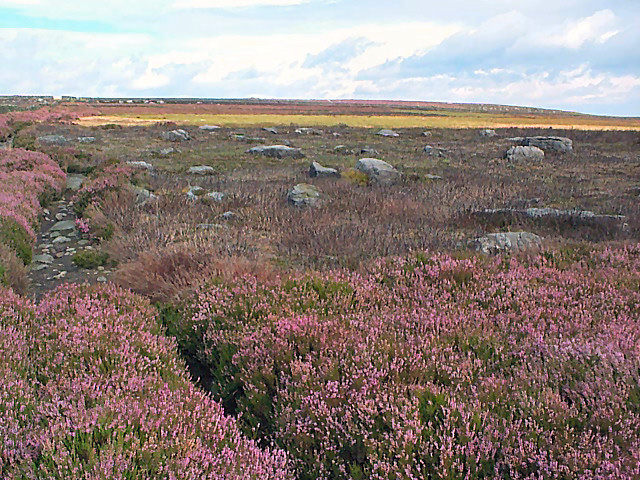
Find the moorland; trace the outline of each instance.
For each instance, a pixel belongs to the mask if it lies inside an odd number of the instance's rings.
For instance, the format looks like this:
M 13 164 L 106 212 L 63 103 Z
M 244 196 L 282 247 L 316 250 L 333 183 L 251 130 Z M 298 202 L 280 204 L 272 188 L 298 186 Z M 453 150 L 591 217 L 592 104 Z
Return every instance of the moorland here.
M 3 292 L 0 307 L 0 478 L 261 478 L 334 479 L 487 478 L 640 478 L 640 121 L 520 107 L 403 102 L 122 99 L 46 99 L 5 96 L 0 103 L 0 270 Z

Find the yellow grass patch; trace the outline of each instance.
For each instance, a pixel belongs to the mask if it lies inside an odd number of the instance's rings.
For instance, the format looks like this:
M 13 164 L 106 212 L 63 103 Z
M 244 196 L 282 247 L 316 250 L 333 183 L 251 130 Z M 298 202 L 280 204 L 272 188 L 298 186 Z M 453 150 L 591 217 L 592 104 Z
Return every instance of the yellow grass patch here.
M 353 127 L 378 128 L 507 128 L 511 127 L 532 128 L 546 128 L 592 130 L 640 130 L 640 118 L 614 118 L 576 115 L 558 116 L 530 115 L 506 115 L 450 111 L 441 111 L 434 115 L 423 116 L 419 115 L 351 115 L 257 114 L 253 115 L 217 114 L 144 114 L 132 116 L 127 114 L 91 116 L 78 119 L 77 123 L 84 126 L 96 126 L 108 124 L 131 125 L 150 125 L 161 122 L 171 122 L 184 125 L 199 125 L 212 124 L 227 127 L 279 125 L 332 126 L 343 124 Z

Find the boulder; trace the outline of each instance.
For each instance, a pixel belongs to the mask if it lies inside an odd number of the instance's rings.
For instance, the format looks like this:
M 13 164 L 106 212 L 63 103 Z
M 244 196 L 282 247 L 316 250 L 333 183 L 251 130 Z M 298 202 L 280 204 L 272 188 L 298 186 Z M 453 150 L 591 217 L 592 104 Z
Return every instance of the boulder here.
M 624 225 L 627 217 L 620 215 L 597 214 L 591 211 L 581 210 L 567 210 L 543 207 L 545 208 L 531 207 L 533 208 L 521 209 L 506 208 L 502 209 L 487 209 L 477 212 L 476 215 L 489 221 L 497 223 L 512 222 L 524 219 L 542 221 L 551 221 L 557 223 L 568 223 L 572 225 L 580 225 L 593 226 L 598 225 L 612 227 L 619 227 Z
M 225 194 L 221 192 L 213 191 L 215 192 L 210 192 L 206 194 L 206 198 L 216 202 L 222 202 L 225 196 Z
M 340 173 L 334 168 L 329 168 L 323 166 L 317 162 L 313 161 L 310 166 L 309 172 L 309 176 L 313 178 L 314 177 L 335 177 L 340 178 Z
M 520 231 L 522 232 L 516 232 L 494 233 L 478 238 L 474 242 L 475 249 L 486 254 L 494 254 L 507 253 L 536 248 L 540 248 L 542 244 L 542 238 L 535 234 L 528 232 Z
M 399 137 L 399 134 L 396 132 L 392 130 L 386 129 L 382 129 L 375 134 L 386 137 Z
M 79 174 L 68 174 L 66 180 L 66 188 L 72 191 L 78 191 L 82 186 L 87 177 L 83 175 Z
M 37 142 L 45 145 L 62 146 L 67 146 L 70 142 L 64 136 L 60 135 L 46 135 L 37 138 Z
M 178 150 L 172 147 L 169 147 L 165 148 L 159 149 L 157 153 L 162 156 L 167 156 L 178 152 Z
M 64 221 L 59 221 L 52 226 L 50 230 L 50 232 L 59 232 L 75 230 L 76 226 L 75 225 L 75 221 L 73 220 L 62 220 Z
M 162 133 L 162 138 L 169 141 L 176 142 L 181 142 L 190 140 L 190 136 L 188 132 L 182 129 L 178 129 Z
M 235 213 L 231 211 L 226 211 L 228 212 L 224 212 L 221 216 L 221 218 L 228 221 L 233 219 L 236 215 Z
M 197 199 L 205 194 L 205 189 L 199 186 L 191 186 L 186 190 L 186 195 L 189 200 L 197 200 Z
M 497 133 L 494 131 L 496 130 L 488 129 L 482 129 L 484 130 L 480 130 L 479 135 L 482 137 L 493 137 L 497 136 Z
M 429 137 L 433 136 L 431 131 L 426 131 L 422 133 L 422 136 Z
M 300 183 L 295 186 L 288 192 L 287 197 L 288 202 L 293 205 L 299 207 L 312 206 L 317 205 L 320 199 L 320 191 L 312 185 L 304 183 Z
M 153 170 L 153 165 L 147 162 L 143 161 L 127 161 L 126 163 L 132 167 L 147 170 Z
M 141 206 L 146 204 L 152 200 L 157 199 L 157 196 L 152 193 L 147 189 L 140 187 L 133 187 L 133 191 L 136 196 L 135 204 Z
M 445 149 L 439 148 L 434 147 L 430 145 L 426 145 L 423 149 L 423 153 L 424 153 L 430 156 L 444 157 L 446 152 L 447 152 Z
M 312 128 L 302 127 L 304 128 L 299 128 L 295 130 L 295 133 L 299 134 L 310 135 L 321 135 L 324 133 L 323 130 Z
M 505 154 L 505 158 L 511 162 L 538 162 L 544 160 L 544 151 L 537 147 L 533 146 L 512 146 Z
M 272 127 L 263 127 L 262 130 L 268 132 L 272 134 L 278 134 L 278 130 L 276 128 Z
M 37 255 L 33 257 L 32 261 L 36 263 L 45 264 L 49 264 L 53 263 L 54 258 L 52 255 L 48 254 L 43 254 L 41 255 Z
M 211 132 L 214 131 L 218 130 L 222 127 L 215 125 L 203 125 L 198 127 L 199 129 L 199 130 Z
M 357 163 L 355 168 L 363 173 L 367 175 L 369 182 L 373 184 L 390 185 L 398 182 L 402 178 L 402 174 L 390 164 L 381 160 L 372 158 L 361 158 Z
M 547 152 L 570 153 L 573 151 L 573 147 L 572 140 L 566 137 L 544 136 L 537 136 L 535 137 L 526 137 L 521 141 L 522 146 L 532 146 L 537 147 Z
M 211 175 L 215 173 L 215 169 L 213 167 L 204 165 L 199 165 L 201 166 L 193 166 L 188 169 L 187 173 L 195 175 Z
M 333 148 L 334 152 L 338 154 L 348 155 L 349 154 L 354 154 L 353 150 L 351 150 L 345 145 L 338 145 Z
M 369 155 L 380 155 L 380 154 L 376 149 L 368 147 L 364 147 L 360 149 L 360 154 Z
M 293 159 L 303 158 L 305 156 L 299 148 L 294 148 L 283 145 L 274 145 L 270 146 L 259 146 L 248 149 L 246 153 L 263 155 L 264 156 L 275 158 L 295 158 Z
M 96 137 L 90 136 L 85 136 L 83 137 L 78 137 L 77 139 L 78 143 L 87 144 L 95 143 L 96 139 Z

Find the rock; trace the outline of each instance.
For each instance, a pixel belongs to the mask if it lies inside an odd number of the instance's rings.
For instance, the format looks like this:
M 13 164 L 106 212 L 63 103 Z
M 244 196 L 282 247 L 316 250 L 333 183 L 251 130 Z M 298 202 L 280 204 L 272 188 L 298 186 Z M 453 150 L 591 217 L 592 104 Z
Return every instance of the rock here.
M 210 132 L 218 130 L 222 127 L 215 125 L 204 125 L 197 127 L 201 130 Z
M 329 168 L 323 166 L 317 162 L 313 161 L 310 166 L 309 172 L 309 176 L 313 178 L 316 177 L 333 177 L 340 178 L 340 173 L 334 168 Z
M 392 130 L 386 129 L 382 129 L 375 134 L 386 137 L 399 137 L 399 134 L 396 132 Z
M 479 135 L 482 137 L 493 137 L 497 136 L 497 133 L 494 131 L 496 130 L 488 129 L 482 129 L 484 130 L 480 130 Z
M 188 132 L 182 129 L 171 130 L 173 131 L 163 132 L 161 136 L 163 139 L 174 142 L 181 142 L 190 140 L 190 136 Z
M 43 208 L 43 213 L 46 215 L 50 215 L 50 211 L 49 210 L 45 208 L 44 210 Z
M 32 264 L 31 269 L 33 271 L 40 271 L 45 269 L 49 267 L 47 266 L 49 265 L 40 263 L 38 264 Z
M 75 230 L 75 221 L 73 220 L 66 220 L 62 221 L 59 221 L 52 226 L 50 230 L 50 232 L 61 232 L 71 230 Z
M 333 148 L 334 152 L 338 154 L 348 155 L 354 153 L 352 149 L 351 151 L 346 145 L 338 145 Z
M 342 135 L 338 132 L 332 132 L 332 135 L 337 138 L 338 137 L 339 137 Z
M 215 173 L 215 169 L 213 167 L 204 165 L 199 165 L 201 166 L 193 166 L 188 169 L 187 173 L 197 175 L 211 175 Z
M 312 128 L 302 127 L 304 128 L 299 128 L 295 130 L 295 133 L 299 134 L 312 135 L 321 135 L 324 133 L 323 130 Z
M 102 283 L 103 283 L 107 282 L 107 278 L 103 276 L 98 276 L 100 277 L 97 277 L 96 281 Z
M 135 201 L 136 205 L 142 206 L 148 203 L 149 201 L 157 199 L 157 196 L 152 193 L 147 189 L 140 187 L 133 187 L 133 190 L 136 195 L 136 199 Z
M 217 230 L 225 228 L 229 228 L 225 226 L 220 224 L 202 223 L 196 226 L 197 229 L 202 230 Z
M 95 143 L 96 139 L 96 137 L 88 136 L 84 136 L 86 137 L 78 137 L 77 139 L 78 143 L 87 144 Z
M 190 200 L 197 200 L 197 199 L 205 194 L 205 189 L 199 186 L 190 186 L 187 192 L 186 193 L 187 198 Z
M 537 147 L 533 146 L 512 146 L 505 154 L 505 158 L 511 162 L 538 162 L 544 160 L 544 151 Z
M 66 215 L 62 213 L 58 213 L 55 215 L 55 219 L 59 221 L 63 221 L 66 216 Z
M 228 212 L 224 212 L 221 216 L 224 220 L 232 220 L 236 215 L 235 213 L 231 211 L 226 211 Z
M 300 183 L 288 192 L 287 199 L 290 204 L 300 207 L 316 205 L 320 199 L 320 191 L 312 185 Z
M 621 227 L 624 223 L 627 217 L 620 215 L 615 215 L 597 214 L 591 211 L 577 210 L 566 210 L 551 208 L 539 208 L 535 207 L 524 209 L 486 209 L 482 211 L 476 212 L 476 215 L 490 221 L 499 223 L 519 221 L 523 219 L 536 220 L 549 220 L 558 223 L 568 223 L 572 225 L 589 225 L 593 226 L 598 225 L 612 227 Z
M 79 247 L 80 246 L 86 246 L 90 244 L 89 240 L 84 239 L 77 241 Z
M 360 149 L 360 154 L 369 155 L 380 155 L 380 153 L 375 149 L 368 147 L 364 147 Z
M 433 136 L 431 131 L 426 131 L 422 133 L 422 136 L 429 137 Z
M 162 156 L 167 156 L 171 154 L 179 152 L 178 151 L 178 150 L 172 147 L 166 147 L 168 148 L 163 148 L 159 150 L 158 149 L 158 154 Z
M 138 168 L 148 170 L 153 170 L 153 165 L 147 162 L 143 161 L 127 161 L 126 163 L 131 166 L 135 168 Z
M 425 176 L 426 179 L 431 180 L 440 180 L 444 178 L 442 177 L 437 175 L 427 174 Z
M 511 138 L 507 138 L 507 141 L 519 143 L 523 141 L 525 137 L 509 137 Z
M 221 192 L 213 191 L 215 192 L 210 192 L 206 194 L 206 198 L 216 202 L 222 202 L 225 196 L 225 194 Z
M 52 243 L 55 245 L 64 243 L 68 243 L 71 242 L 71 239 L 65 236 L 59 236 L 55 238 Z
M 263 155 L 268 157 L 277 158 L 293 158 L 295 159 L 302 158 L 305 156 L 299 148 L 294 148 L 283 145 L 274 145 L 270 146 L 259 146 L 248 149 L 246 153 Z
M 263 127 L 262 130 L 273 134 L 278 134 L 278 130 L 276 128 L 272 127 Z
M 573 151 L 572 140 L 566 137 L 544 136 L 538 136 L 534 137 L 525 137 L 521 142 L 522 146 L 532 146 L 537 147 L 547 152 L 547 151 L 563 153 L 569 153 Z
M 72 191 L 77 191 L 81 188 L 83 184 L 86 179 L 86 176 L 78 174 L 68 174 L 66 178 L 66 188 Z
M 105 267 L 103 266 L 98 266 L 97 269 L 99 271 L 104 271 L 105 269 Z
M 64 255 L 64 253 L 62 252 L 56 252 L 54 256 L 59 259 L 63 257 Z
M 37 255 L 33 257 L 32 261 L 35 263 L 46 264 L 50 264 L 52 263 L 54 259 L 52 255 L 47 254 L 43 254 L 41 255 Z
M 430 145 L 426 145 L 423 149 L 424 153 L 430 156 L 433 156 L 444 157 L 447 150 L 440 148 L 436 148 Z
M 402 177 L 401 173 L 388 163 L 378 159 L 370 158 L 361 158 L 357 163 L 355 168 L 367 175 L 369 182 L 382 185 L 390 185 L 398 182 Z
M 62 146 L 67 146 L 70 142 L 64 136 L 60 135 L 46 135 L 37 138 L 37 142 L 47 145 Z
M 520 231 L 522 232 L 515 232 L 497 233 L 489 234 L 483 237 L 477 238 L 474 242 L 475 249 L 486 254 L 495 254 L 512 252 L 535 248 L 540 248 L 542 244 L 542 238 L 535 234 L 528 232 Z

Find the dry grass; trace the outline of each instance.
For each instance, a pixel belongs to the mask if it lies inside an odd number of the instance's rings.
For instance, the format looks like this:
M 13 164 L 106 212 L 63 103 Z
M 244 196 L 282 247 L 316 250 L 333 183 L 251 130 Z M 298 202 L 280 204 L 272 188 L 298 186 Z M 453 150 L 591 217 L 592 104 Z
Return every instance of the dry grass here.
M 0 283 L 4 286 L 10 287 L 17 293 L 23 295 L 27 293 L 29 282 L 26 268 L 22 261 L 15 255 L 15 252 L 4 244 L 0 244 Z
M 546 116 L 542 115 L 522 116 L 482 113 L 447 111 L 428 115 L 351 115 L 257 114 L 198 114 L 148 113 L 135 115 L 123 114 L 82 117 L 76 122 L 80 125 L 90 127 L 110 124 L 127 126 L 142 125 L 151 125 L 163 122 L 173 122 L 177 124 L 192 126 L 210 124 L 228 127 L 251 127 L 265 125 L 292 125 L 325 126 L 347 125 L 351 127 L 372 128 L 541 128 L 595 130 L 640 130 L 640 120 L 583 116 Z

